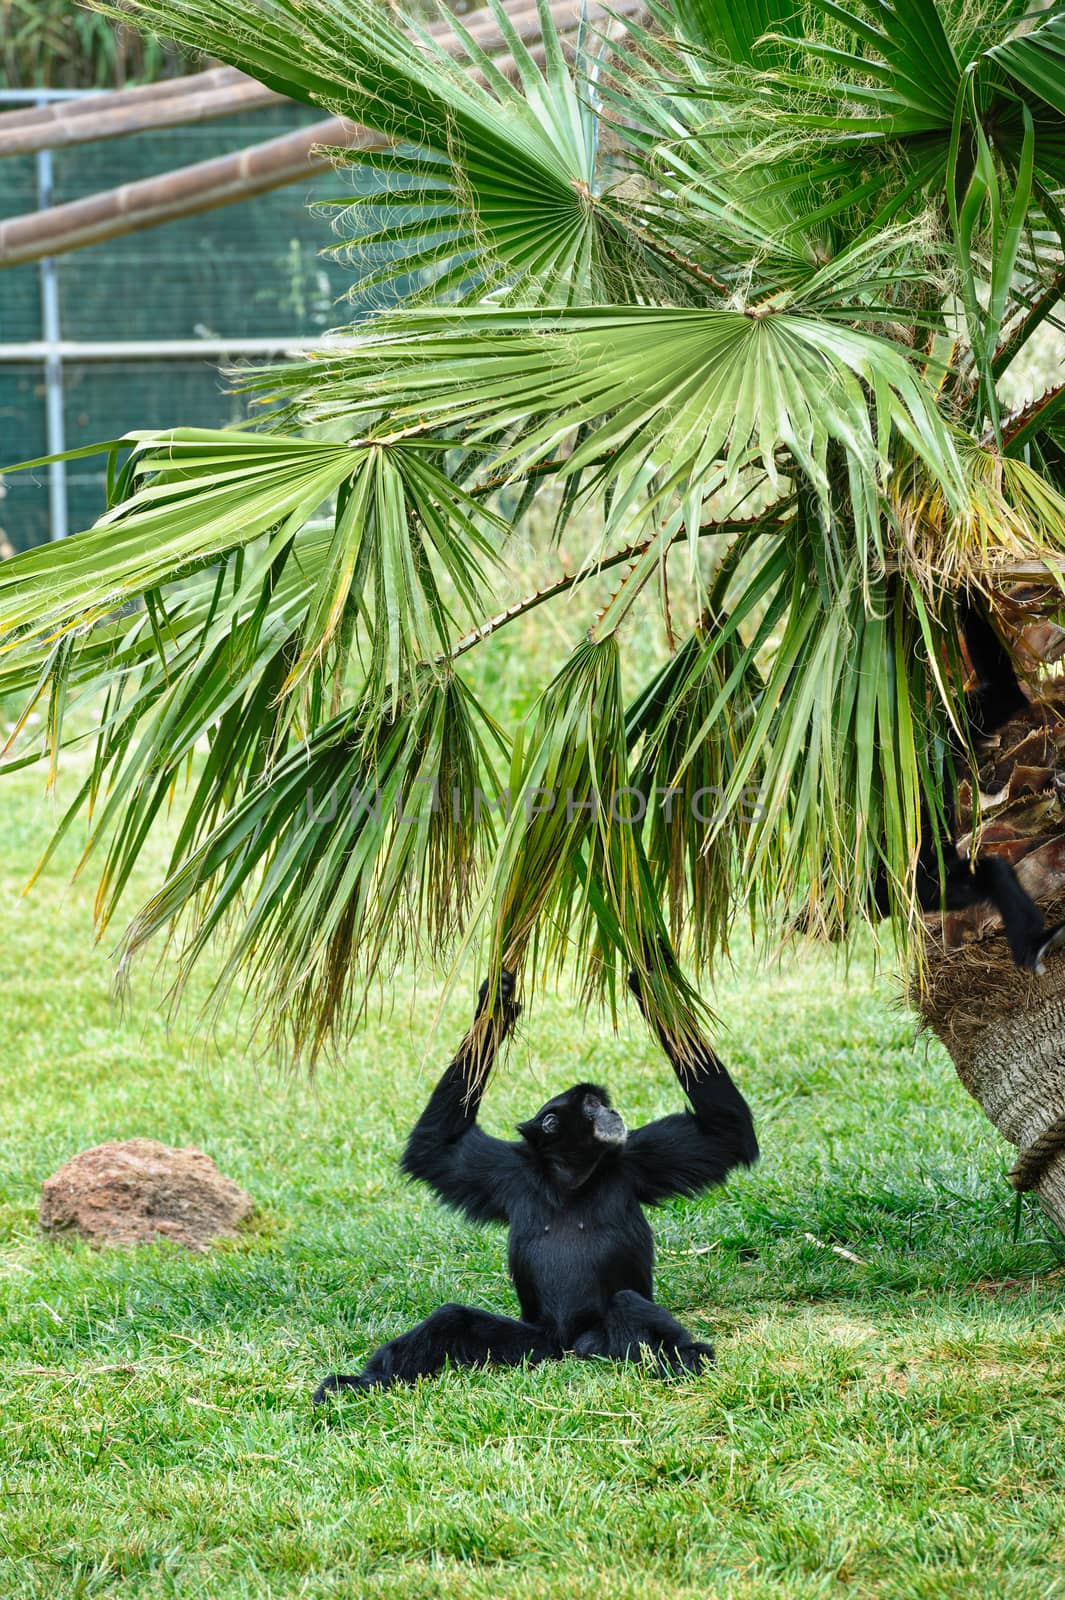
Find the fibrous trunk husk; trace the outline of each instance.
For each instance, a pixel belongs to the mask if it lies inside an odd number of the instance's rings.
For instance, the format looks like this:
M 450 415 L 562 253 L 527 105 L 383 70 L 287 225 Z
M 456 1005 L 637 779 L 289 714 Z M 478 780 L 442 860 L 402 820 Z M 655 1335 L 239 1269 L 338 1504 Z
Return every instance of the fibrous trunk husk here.
M 1065 1233 L 1065 948 L 1048 956 L 1042 977 L 1016 967 L 994 910 L 982 905 L 962 912 L 927 917 L 924 971 L 912 997 L 924 1023 L 947 1047 L 961 1080 L 995 1126 L 1019 1151 L 1009 1177 L 1016 1189 L 1035 1191 L 1052 1219 Z M 1065 705 L 1058 696 L 1033 705 L 1008 724 L 981 754 L 979 812 L 973 829 L 973 797 L 962 784 L 958 799 L 959 846 L 965 854 L 974 846 L 986 854 L 1001 854 L 1015 866 L 1020 881 L 1042 910 L 1049 928 L 1065 917 Z

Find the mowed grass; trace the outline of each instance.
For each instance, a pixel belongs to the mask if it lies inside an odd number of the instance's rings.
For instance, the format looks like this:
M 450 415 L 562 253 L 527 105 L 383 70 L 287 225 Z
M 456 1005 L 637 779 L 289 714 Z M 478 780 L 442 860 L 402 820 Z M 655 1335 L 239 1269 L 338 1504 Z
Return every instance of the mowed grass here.
M 18 777 L 0 786 L 0 1044 L 4 1091 L 0 1152 L 0 1596 L 32 1597 L 468 1597 L 472 1600 L 700 1600 L 766 1596 L 1045 1597 L 1065 1594 L 1062 1423 L 1065 1416 L 1065 1244 L 1029 1201 L 1018 1219 L 1004 1175 L 1009 1153 L 964 1094 L 940 1048 L 917 1041 L 891 980 L 857 957 L 847 978 L 826 954 L 807 953 L 772 974 L 741 970 L 717 988 L 723 1050 L 755 1108 L 764 1154 L 759 1167 L 710 1199 L 666 1206 L 656 1216 L 659 1298 L 719 1351 L 713 1374 L 676 1386 L 628 1369 L 572 1361 L 526 1371 L 450 1372 L 436 1381 L 311 1411 L 311 1387 L 452 1297 L 513 1313 L 502 1232 L 466 1226 L 399 1178 L 396 1153 L 465 1020 L 473 993 L 450 1001 L 430 1041 L 440 982 L 397 974 L 389 1013 L 372 1017 L 342 1061 L 308 1084 L 251 1055 L 236 1012 L 222 1019 L 207 1057 L 187 1014 L 169 1029 L 159 1007 L 164 980 L 141 970 L 125 1015 L 111 1005 L 109 954 L 90 943 L 90 885 L 68 888 L 66 869 L 18 897 L 50 824 L 36 778 Z M 136 1134 L 202 1147 L 257 1198 L 258 1217 L 242 1239 L 198 1257 L 164 1245 L 123 1253 L 45 1241 L 35 1227 L 40 1181 L 80 1148 Z M 680 1091 L 635 1018 L 618 1035 L 564 994 L 537 1004 L 486 1102 L 487 1125 L 504 1131 L 548 1095 L 585 1076 L 605 1080 L 631 1121 L 676 1108 Z

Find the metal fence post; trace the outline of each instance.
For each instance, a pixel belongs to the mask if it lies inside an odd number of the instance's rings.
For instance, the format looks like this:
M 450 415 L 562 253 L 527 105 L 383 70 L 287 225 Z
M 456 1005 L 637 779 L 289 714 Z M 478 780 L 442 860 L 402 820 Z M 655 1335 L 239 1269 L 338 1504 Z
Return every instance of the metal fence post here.
M 43 257 L 40 264 L 42 339 L 45 347 L 46 421 L 47 451 L 49 455 L 61 454 L 65 449 L 63 366 L 60 347 L 61 332 L 57 264 L 54 257 Z M 49 492 L 50 536 L 52 540 L 65 538 L 68 530 L 66 462 L 54 461 L 49 464 Z M 46 148 L 36 154 L 38 209 L 47 209 L 52 205 L 54 174 L 52 150 Z M 51 96 L 37 96 L 37 104 L 47 104 Z
M 35 336 L 12 339 L 5 324 L 0 330 L 0 376 L 9 365 L 32 368 L 33 399 L 26 406 L 20 392 L 16 401 L 18 426 L 31 438 L 32 448 L 20 454 L 56 456 L 66 451 L 65 387 L 74 366 L 132 362 L 161 378 L 165 363 L 197 364 L 212 371 L 214 392 L 218 392 L 218 365 L 242 358 L 253 361 L 272 360 L 347 344 L 347 336 L 300 329 L 291 335 L 257 336 L 228 335 L 206 330 L 199 337 L 70 339 L 63 336 L 60 294 L 60 258 L 47 256 L 36 265 L 40 302 L 37 327 L 18 330 Z M 94 469 L 90 474 L 59 460 L 49 463 L 47 533 L 51 540 L 62 539 L 87 516 L 95 516 L 96 484 L 103 473 Z M 34 86 L 20 89 L 0 88 L 0 110 L 108 95 L 104 89 L 48 89 Z M 48 209 L 63 197 L 54 193 L 58 161 L 47 148 L 33 156 L 37 210 Z M 34 540 L 43 536 L 43 482 L 34 478 Z M 93 482 L 93 510 L 84 513 L 81 505 L 83 485 Z M 45 436 L 41 450 L 39 402 L 41 376 L 44 380 Z M 91 417 L 96 400 L 91 376 L 85 387 L 85 408 Z M 280 300 L 271 314 L 286 323 L 292 310 Z M 326 304 L 332 303 L 334 288 L 324 272 Z M 63 271 L 76 277 L 78 266 L 69 264 Z M 31 294 L 25 313 L 34 318 Z M 117 277 L 130 270 L 119 265 Z M 20 176 L 28 170 L 19 164 Z

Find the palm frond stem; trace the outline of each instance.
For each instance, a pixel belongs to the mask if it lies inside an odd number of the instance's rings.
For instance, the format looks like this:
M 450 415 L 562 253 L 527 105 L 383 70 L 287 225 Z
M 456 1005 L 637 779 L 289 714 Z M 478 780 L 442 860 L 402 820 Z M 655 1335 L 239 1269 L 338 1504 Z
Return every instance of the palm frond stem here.
M 1034 432 L 1048 423 L 1065 402 L 1065 380 L 1049 387 L 1041 394 L 1013 413 L 1002 420 L 1002 447 L 1004 451 L 1021 443 Z M 990 442 L 985 436 L 984 443 Z
M 658 535 L 653 535 L 646 539 L 632 543 L 608 556 L 570 572 L 524 596 L 462 636 L 448 651 L 438 653 L 435 662 L 454 661 L 513 621 L 596 575 L 645 555 L 656 542 Z M 767 532 L 783 531 L 787 518 L 753 519 L 705 523 L 698 531 L 698 537 L 749 531 L 756 520 Z M 680 530 L 663 543 L 661 551 L 663 555 L 676 546 L 690 543 L 690 536 L 686 530 Z M 605 607 L 596 615 L 593 631 L 603 614 Z
M 1002 376 L 1020 351 L 1065 295 L 1065 266 L 1061 266 L 1031 305 L 1027 313 L 1013 330 L 1006 337 L 995 352 L 992 361 L 992 374 L 996 379 Z
M 645 228 L 641 226 L 627 213 L 620 225 L 641 242 L 651 253 L 727 298 L 735 292 L 728 284 L 705 269 L 690 257 L 656 237 Z M 615 221 L 615 212 L 595 196 L 587 195 L 588 202 L 601 204 L 608 215 Z

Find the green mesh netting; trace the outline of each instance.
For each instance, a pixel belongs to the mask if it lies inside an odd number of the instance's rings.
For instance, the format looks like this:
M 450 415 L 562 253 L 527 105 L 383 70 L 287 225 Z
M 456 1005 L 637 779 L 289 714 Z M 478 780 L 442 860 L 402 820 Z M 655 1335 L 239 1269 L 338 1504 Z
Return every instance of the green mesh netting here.
M 353 311 L 336 301 L 352 286 L 352 270 L 318 253 L 332 238 L 326 218 L 307 210 L 307 201 L 350 193 L 350 179 L 327 173 L 244 202 L 143 231 L 57 258 L 62 338 L 70 340 L 140 340 L 308 337 L 350 319 Z M 64 364 L 64 409 L 68 448 L 136 428 L 183 424 L 218 426 L 241 417 L 242 408 L 210 361 L 150 359 Z M 140 134 L 54 152 L 54 200 L 59 203 L 248 146 L 320 119 L 320 113 L 281 104 L 218 122 Z M 46 452 L 44 365 L 0 362 L 0 464 L 32 458 Z M 17 550 L 49 537 L 48 474 L 6 477 L 0 490 L 0 529 Z M 0 345 L 41 340 L 40 271 L 35 264 L 0 271 Z M 88 526 L 104 507 L 104 478 L 96 463 L 75 462 L 67 467 L 69 528 Z M 32 210 L 37 202 L 36 161 L 31 157 L 0 161 L 0 218 Z

